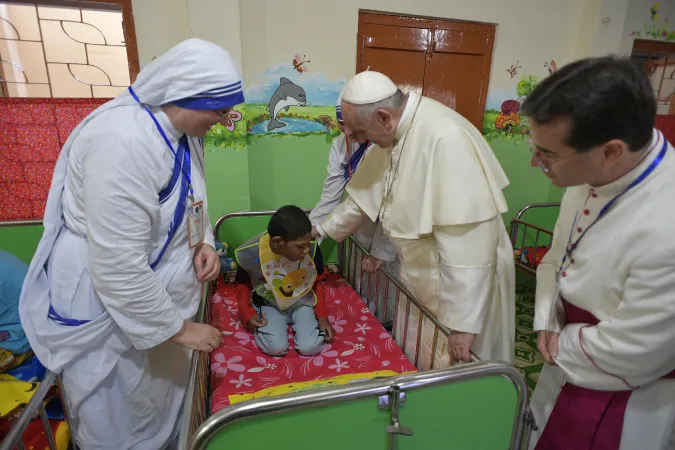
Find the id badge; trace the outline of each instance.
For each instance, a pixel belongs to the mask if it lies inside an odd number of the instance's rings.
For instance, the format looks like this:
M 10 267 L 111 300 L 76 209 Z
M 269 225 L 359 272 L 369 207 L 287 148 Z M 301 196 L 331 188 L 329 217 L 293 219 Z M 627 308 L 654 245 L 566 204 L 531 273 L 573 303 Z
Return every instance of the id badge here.
M 204 205 L 202 200 L 195 198 L 188 206 L 187 210 L 188 214 L 188 228 L 189 244 L 190 248 L 194 248 L 198 245 L 203 242 L 204 236 Z

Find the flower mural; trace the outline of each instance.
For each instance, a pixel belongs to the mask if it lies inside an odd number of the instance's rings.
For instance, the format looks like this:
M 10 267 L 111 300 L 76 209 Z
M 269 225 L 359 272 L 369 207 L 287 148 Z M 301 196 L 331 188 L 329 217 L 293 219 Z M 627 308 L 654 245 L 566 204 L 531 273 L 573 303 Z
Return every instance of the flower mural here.
M 503 130 L 510 133 L 514 128 L 520 124 L 520 117 L 518 113 L 520 106 L 519 102 L 515 100 L 506 100 L 502 105 L 501 110 L 495 121 L 495 125 L 498 130 Z
M 483 133 L 487 140 L 498 139 L 503 139 L 520 141 L 524 139 L 529 131 L 527 119 L 519 114 L 521 102 L 534 90 L 539 81 L 539 77 L 531 74 L 522 75 L 515 87 L 515 98 L 508 98 L 502 102 L 499 109 L 486 109 L 485 116 Z M 543 65 L 551 74 L 558 68 L 553 59 Z

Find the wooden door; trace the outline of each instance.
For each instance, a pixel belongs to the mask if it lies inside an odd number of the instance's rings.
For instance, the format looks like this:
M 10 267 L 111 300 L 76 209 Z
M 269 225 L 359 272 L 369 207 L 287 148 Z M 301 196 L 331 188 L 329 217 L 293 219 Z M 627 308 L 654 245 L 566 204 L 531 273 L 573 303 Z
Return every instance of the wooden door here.
M 435 29 L 425 70 L 424 95 L 434 99 L 454 109 L 474 124 L 478 129 L 482 130 L 490 73 L 494 36 L 494 26 L 482 24 L 456 23 L 444 23 Z
M 368 11 L 359 11 L 359 34 L 357 42 L 357 73 L 369 68 L 386 74 L 405 92 L 413 91 L 434 99 L 457 111 L 482 130 L 484 112 L 490 73 L 495 31 L 495 25 L 441 19 L 404 16 Z
M 368 69 L 386 74 L 391 78 L 393 82 L 407 92 L 412 91 L 422 94 L 425 76 L 425 63 L 428 49 L 431 39 L 431 30 L 426 28 L 420 28 L 400 26 L 394 26 L 383 24 L 364 23 L 359 29 L 359 34 L 361 46 L 360 57 L 360 64 L 361 70 L 357 69 L 357 73 Z

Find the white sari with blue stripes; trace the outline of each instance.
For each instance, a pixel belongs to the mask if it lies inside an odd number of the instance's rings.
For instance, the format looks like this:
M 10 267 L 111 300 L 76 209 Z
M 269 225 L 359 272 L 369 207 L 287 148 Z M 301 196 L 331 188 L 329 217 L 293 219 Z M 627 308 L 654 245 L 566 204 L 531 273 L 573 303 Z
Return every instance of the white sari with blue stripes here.
M 165 249 L 178 204 L 185 201 L 180 177 L 175 177 L 176 157 L 169 149 L 149 114 L 127 92 L 93 112 L 71 135 L 57 162 L 44 217 L 45 231 L 27 275 L 20 302 L 21 321 L 34 352 L 45 366 L 61 375 L 78 445 L 87 449 L 130 449 L 153 450 L 166 448 L 177 435 L 191 352 L 169 341 L 197 311 L 201 287 L 195 276 L 184 213 Z M 189 39 L 155 61 L 142 71 L 133 87 L 139 98 L 148 105 L 161 105 L 232 84 L 225 79 L 234 67 L 226 53 L 216 45 Z M 195 196 L 206 200 L 201 139 L 189 138 L 190 176 Z M 152 110 L 175 150 L 182 135 L 156 106 Z M 205 229 L 205 242 L 213 245 L 212 229 Z

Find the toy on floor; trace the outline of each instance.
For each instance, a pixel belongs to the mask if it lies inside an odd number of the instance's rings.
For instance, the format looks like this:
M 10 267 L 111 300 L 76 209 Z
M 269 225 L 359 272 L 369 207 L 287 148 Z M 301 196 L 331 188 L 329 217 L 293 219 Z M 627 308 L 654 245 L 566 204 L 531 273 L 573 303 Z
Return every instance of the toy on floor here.
M 230 270 L 236 270 L 237 265 L 233 258 L 228 257 L 228 244 L 223 242 L 216 242 L 216 252 L 220 259 L 221 265 L 220 274 L 225 273 Z

